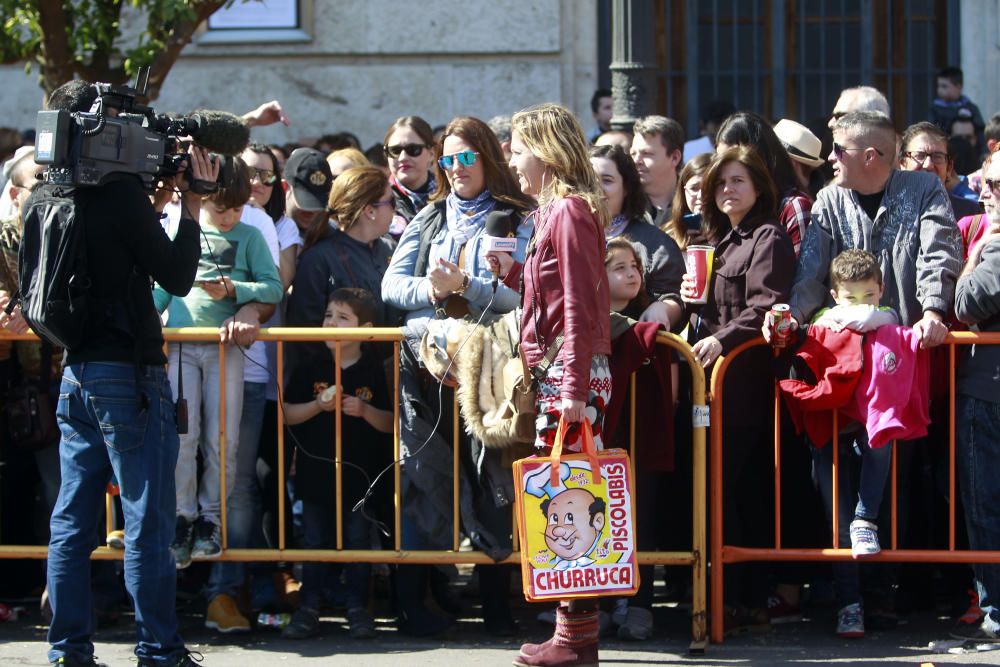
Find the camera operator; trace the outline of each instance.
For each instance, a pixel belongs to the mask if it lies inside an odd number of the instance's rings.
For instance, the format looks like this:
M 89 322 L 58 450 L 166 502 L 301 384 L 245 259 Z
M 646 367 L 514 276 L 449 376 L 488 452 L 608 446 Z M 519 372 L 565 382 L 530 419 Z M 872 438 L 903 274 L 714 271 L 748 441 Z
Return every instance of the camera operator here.
M 84 223 L 86 252 L 91 281 L 90 302 L 102 306 L 92 316 L 80 344 L 67 352 L 57 412 L 62 438 L 60 449 L 62 479 L 58 499 L 51 518 L 48 569 L 48 586 L 53 615 L 48 635 L 50 662 L 63 665 L 96 665 L 93 655 L 89 558 L 98 541 L 98 510 L 112 471 L 119 484 L 125 524 L 125 582 L 135 607 L 138 665 L 194 666 L 178 632 L 175 608 L 176 570 L 169 550 L 175 523 L 175 467 L 179 448 L 174 406 L 166 374 L 161 327 L 149 288 L 151 279 L 173 294 L 183 296 L 192 288 L 200 252 L 198 217 L 201 197 L 190 190 L 183 174 L 163 185 L 183 191 L 184 212 L 173 242 L 162 229 L 157 212 L 137 178 L 125 176 L 100 186 L 75 189 L 77 223 Z M 71 81 L 52 93 L 47 107 L 75 112 L 90 110 L 97 90 L 85 81 Z M 192 146 L 189 157 L 193 181 L 216 181 L 220 167 L 204 150 Z M 33 199 L 50 186 L 43 184 L 34 191 L 24 210 L 30 208 Z

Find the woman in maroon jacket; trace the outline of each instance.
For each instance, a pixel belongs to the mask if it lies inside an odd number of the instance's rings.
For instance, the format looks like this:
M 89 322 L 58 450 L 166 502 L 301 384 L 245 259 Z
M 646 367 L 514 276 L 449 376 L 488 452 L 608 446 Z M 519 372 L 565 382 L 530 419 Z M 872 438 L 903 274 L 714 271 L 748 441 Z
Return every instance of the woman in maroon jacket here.
M 739 146 L 727 149 L 715 157 L 705 175 L 702 187 L 702 234 L 716 247 L 706 305 L 688 307 L 693 313 L 689 330 L 695 358 L 708 370 L 722 354 L 728 354 L 741 343 L 759 337 L 764 317 L 775 303 L 787 302 L 796 262 L 792 242 L 786 230 L 778 223 L 776 187 L 763 160 L 753 147 Z M 727 371 L 724 388 L 723 431 L 723 494 L 725 543 L 747 546 L 768 546 L 771 542 L 767 492 L 774 486 L 770 478 L 773 394 L 773 373 L 770 366 L 770 347 L 757 347 L 741 354 Z M 726 568 L 727 627 L 766 624 L 767 578 L 750 566 Z M 682 299 L 695 295 L 693 277 L 685 274 L 681 290 Z
M 591 423 L 598 446 L 611 383 L 608 359 L 610 352 L 610 298 L 604 262 L 607 215 L 600 186 L 590 162 L 582 129 L 573 114 L 562 106 L 544 103 L 513 115 L 510 166 L 515 170 L 523 193 L 539 198 L 534 234 L 524 263 L 520 344 L 531 370 L 541 375 L 538 385 L 538 433 L 535 447 L 544 448 L 552 446 L 560 416 L 571 425 L 564 446 L 577 452 L 581 448 L 579 423 L 585 418 Z M 525 666 L 597 665 L 598 659 L 598 614 L 595 600 L 575 600 L 558 607 L 555 637 L 540 645 L 525 644 L 513 664 Z M 547 350 L 557 351 L 551 364 L 546 364 Z

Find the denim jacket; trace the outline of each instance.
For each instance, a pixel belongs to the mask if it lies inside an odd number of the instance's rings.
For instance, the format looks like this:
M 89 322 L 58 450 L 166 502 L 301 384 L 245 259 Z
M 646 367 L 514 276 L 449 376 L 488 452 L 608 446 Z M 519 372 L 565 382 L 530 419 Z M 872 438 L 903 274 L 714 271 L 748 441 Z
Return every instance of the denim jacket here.
M 461 248 L 452 237 L 444 220 L 446 214 L 444 200 L 427 206 L 407 225 L 381 283 L 382 297 L 385 303 L 407 311 L 405 318 L 407 333 L 417 336 L 421 335 L 428 320 L 434 317 L 434 305 L 430 298 L 430 282 L 426 275 L 414 275 L 418 262 L 421 245 L 421 227 L 435 225 L 440 227 L 429 245 L 429 257 L 425 259 L 429 271 L 440 257 L 457 264 Z M 467 242 L 464 269 L 472 279 L 463 296 L 469 301 L 472 315 L 478 317 L 494 298 L 490 310 L 496 313 L 510 312 L 520 304 L 520 295 L 500 281 L 493 297 L 493 275 L 485 258 L 486 251 L 483 244 L 484 233 L 482 228 Z M 533 227 L 532 218 L 525 218 L 517 228 L 518 249 L 513 256 L 516 262 L 523 262 Z

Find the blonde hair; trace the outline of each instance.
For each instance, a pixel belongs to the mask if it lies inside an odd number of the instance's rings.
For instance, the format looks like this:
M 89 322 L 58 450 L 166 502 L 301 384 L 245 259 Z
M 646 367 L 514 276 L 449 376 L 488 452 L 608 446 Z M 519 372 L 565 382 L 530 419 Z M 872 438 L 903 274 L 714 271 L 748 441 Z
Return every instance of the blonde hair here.
M 576 196 L 583 200 L 597 217 L 603 228 L 608 226 L 610 219 L 598 179 L 591 163 L 582 128 L 574 115 L 563 106 L 551 102 L 527 108 L 514 114 L 512 118 L 512 131 L 517 133 L 530 152 L 545 164 L 551 176 L 544 184 L 539 196 L 539 203 L 542 207 L 556 199 L 572 196 Z
M 351 147 L 337 150 L 330 153 L 326 158 L 328 163 L 332 168 L 338 159 L 343 159 L 350 163 L 351 168 L 371 165 L 371 163 L 359 149 Z

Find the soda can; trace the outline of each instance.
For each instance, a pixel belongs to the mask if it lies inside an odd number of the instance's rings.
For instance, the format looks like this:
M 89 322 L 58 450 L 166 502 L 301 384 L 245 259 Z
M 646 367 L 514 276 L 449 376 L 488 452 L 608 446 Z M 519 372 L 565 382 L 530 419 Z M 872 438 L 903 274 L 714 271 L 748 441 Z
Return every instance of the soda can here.
M 266 627 L 280 630 L 289 624 L 292 616 L 288 613 L 277 613 L 275 614 L 262 612 L 258 615 L 257 622 L 258 627 Z
M 791 337 L 792 329 L 792 317 L 790 311 L 790 306 L 786 304 L 774 304 L 770 311 L 773 323 L 772 332 L 771 345 L 776 348 L 783 348 L 787 346 Z

